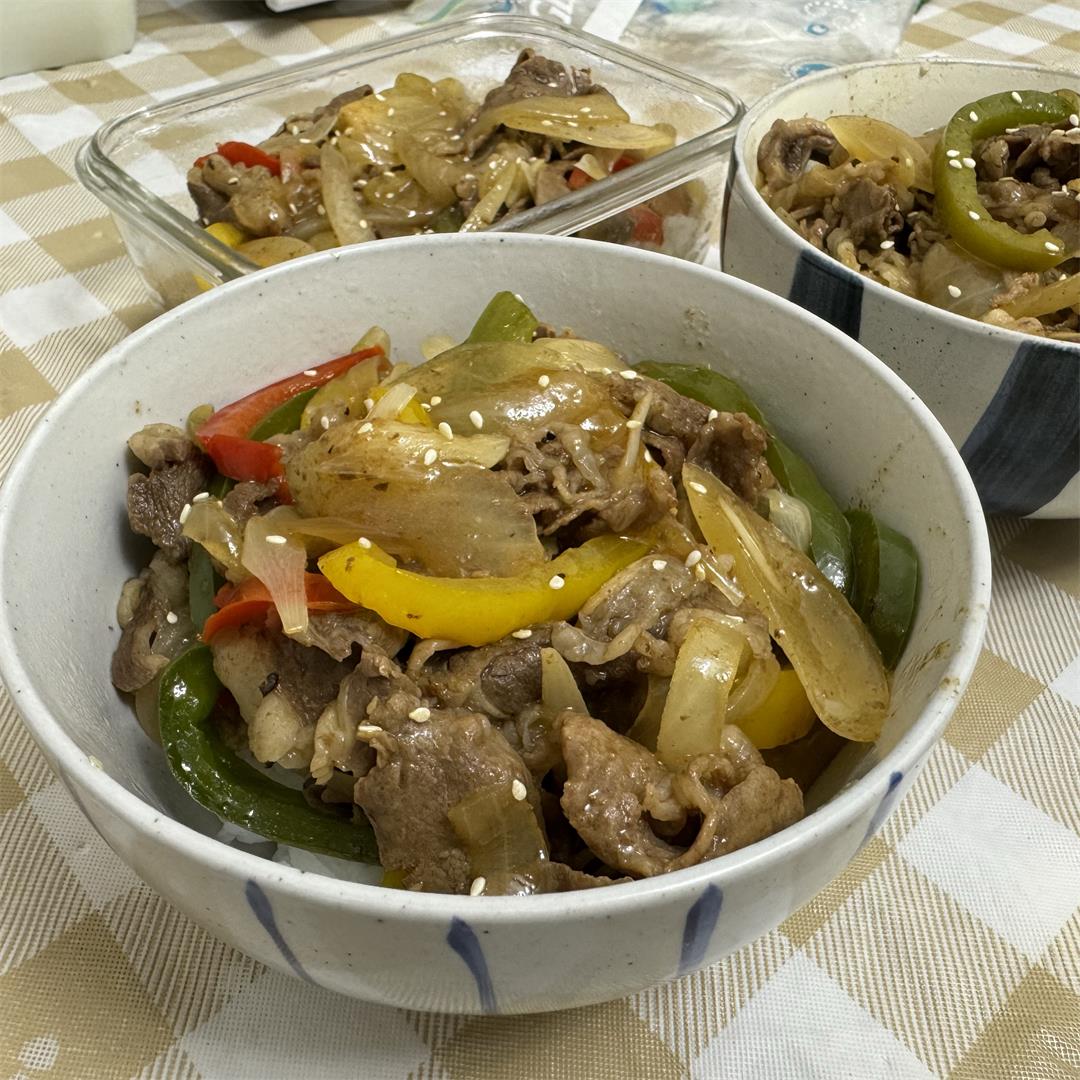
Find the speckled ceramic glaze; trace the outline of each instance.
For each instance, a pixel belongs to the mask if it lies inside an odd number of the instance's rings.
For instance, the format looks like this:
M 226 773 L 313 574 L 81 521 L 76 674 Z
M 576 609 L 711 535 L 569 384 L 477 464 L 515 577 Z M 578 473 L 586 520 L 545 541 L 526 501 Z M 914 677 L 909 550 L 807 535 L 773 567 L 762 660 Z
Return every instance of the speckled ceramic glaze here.
M 724 208 L 722 264 L 725 271 L 795 301 L 861 343 L 894 370 L 922 397 L 960 448 L 988 512 L 1051 517 L 1080 516 L 1080 345 L 1046 340 L 997 328 L 915 301 L 855 273 L 813 247 L 778 218 L 755 189 L 757 146 L 775 119 L 859 113 L 881 118 L 913 133 L 941 126 L 963 104 L 1002 90 L 1080 88 L 1078 75 L 1020 64 L 964 62 L 947 59 L 870 63 L 832 70 L 783 86 L 749 110 L 737 133 Z
M 487 236 L 380 242 L 322 254 L 255 274 L 181 306 L 132 335 L 93 367 L 56 403 L 29 438 L 3 490 L 0 514 L 0 673 L 40 747 L 97 830 L 143 878 L 206 929 L 271 966 L 337 991 L 394 1005 L 460 1012 L 518 1012 L 576 1006 L 620 996 L 710 963 L 778 924 L 838 874 L 894 806 L 931 751 L 971 674 L 984 629 L 989 586 L 988 542 L 976 495 L 958 455 L 931 414 L 896 376 L 845 335 L 782 299 L 713 271 L 639 251 L 575 240 Z M 811 794 L 815 810 L 793 828 L 720 860 L 652 880 L 569 894 L 514 899 L 422 895 L 339 881 L 278 865 L 213 840 L 217 824 L 183 794 L 108 678 L 119 586 L 147 557 L 128 532 L 123 506 L 127 434 L 148 421 L 180 422 L 196 402 L 226 402 L 270 380 L 343 352 L 372 321 L 390 329 L 397 357 L 417 357 L 421 340 L 435 331 L 462 338 L 487 297 L 502 287 L 520 292 L 542 318 L 611 344 L 632 357 L 715 364 L 741 380 L 792 444 L 804 451 L 842 501 L 864 501 L 913 538 L 924 565 L 918 622 L 896 680 L 894 706 L 878 745 L 846 750 Z

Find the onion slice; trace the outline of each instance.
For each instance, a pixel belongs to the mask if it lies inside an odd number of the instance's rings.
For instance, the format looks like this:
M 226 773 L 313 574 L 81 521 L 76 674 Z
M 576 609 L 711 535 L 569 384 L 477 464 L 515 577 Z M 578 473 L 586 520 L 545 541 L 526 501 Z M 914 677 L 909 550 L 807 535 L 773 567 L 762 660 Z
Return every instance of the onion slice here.
M 266 514 L 253 516 L 245 527 L 242 561 L 245 568 L 263 583 L 271 595 L 286 634 L 294 635 L 307 629 L 308 615 L 304 573 L 307 563 L 307 555 L 303 542 L 288 533 L 287 526 L 296 516 L 295 511 L 285 507 L 278 507 Z

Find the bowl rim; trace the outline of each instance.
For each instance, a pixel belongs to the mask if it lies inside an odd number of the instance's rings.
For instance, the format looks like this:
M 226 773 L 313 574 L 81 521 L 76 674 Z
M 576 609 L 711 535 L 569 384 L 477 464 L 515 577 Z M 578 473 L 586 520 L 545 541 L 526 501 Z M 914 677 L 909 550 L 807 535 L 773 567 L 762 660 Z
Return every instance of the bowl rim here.
M 726 885 L 776 866 L 826 832 L 838 831 L 886 794 L 891 773 L 905 773 L 931 751 L 975 669 L 986 627 L 990 596 L 990 550 L 985 521 L 973 483 L 955 447 L 933 414 L 899 377 L 863 347 L 827 323 L 775 294 L 720 272 L 656 253 L 568 237 L 446 234 L 424 238 L 432 254 L 459 245 L 509 245 L 550 254 L 560 247 L 568 255 L 602 246 L 614 261 L 644 262 L 708 280 L 749 303 L 783 309 L 797 318 L 810 321 L 838 348 L 870 368 L 892 393 L 899 394 L 942 460 L 968 524 L 963 537 L 970 554 L 970 586 L 961 601 L 968 613 L 953 646 L 946 671 L 913 725 L 877 764 L 812 814 L 772 836 L 719 859 L 657 877 L 595 889 L 522 897 L 463 897 L 452 894 L 418 893 L 342 880 L 286 866 L 231 847 L 193 829 L 146 802 L 112 778 L 78 747 L 40 696 L 20 657 L 17 635 L 0 601 L 0 674 L 23 721 L 66 785 L 68 774 L 131 829 L 168 849 L 180 851 L 207 870 L 242 882 L 245 878 L 299 900 L 419 922 L 434 922 L 464 909 L 492 925 L 558 920 L 572 914 L 577 918 L 603 918 L 620 911 L 694 894 L 711 881 L 720 880 Z M 363 260 L 372 244 L 321 252 L 246 275 L 177 306 L 120 341 L 91 365 L 59 396 L 29 434 L 6 478 L 0 512 L 0 594 L 17 526 L 13 507 L 21 502 L 38 455 L 49 439 L 50 420 L 78 408 L 82 393 L 140 351 L 176 321 L 215 309 L 223 290 L 257 292 L 271 279 L 303 273 L 316 263 Z M 405 245 L 416 254 L 416 236 L 377 241 L 380 251 Z
M 1080 352 L 1080 343 L 1045 338 L 998 326 L 952 312 L 906 295 L 851 269 L 816 247 L 785 224 L 764 200 L 753 178 L 757 175 L 756 154 L 752 165 L 748 160 L 747 146 L 751 127 L 789 95 L 809 85 L 843 83 L 851 73 L 869 70 L 935 67 L 964 68 L 997 68 L 1059 76 L 1080 88 L 1080 76 L 1065 69 L 1018 61 L 982 59 L 955 59 L 942 55 L 869 61 L 827 69 L 785 84 L 775 89 L 748 108 L 737 129 L 731 152 L 734 165 L 732 185 L 739 188 L 754 219 L 778 240 L 793 245 L 797 255 L 810 254 L 825 262 L 841 279 L 856 282 L 884 301 L 898 304 L 916 315 L 921 311 L 928 311 L 954 330 L 1013 342 L 1017 345 L 1034 340 Z

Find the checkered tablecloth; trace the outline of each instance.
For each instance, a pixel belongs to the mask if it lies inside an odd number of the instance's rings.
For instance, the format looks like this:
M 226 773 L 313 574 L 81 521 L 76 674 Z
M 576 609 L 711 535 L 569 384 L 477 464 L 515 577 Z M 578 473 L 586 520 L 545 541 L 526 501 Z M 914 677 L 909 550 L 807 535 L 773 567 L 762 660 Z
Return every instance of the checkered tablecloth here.
M 147 888 L 105 847 L 56 782 L 0 690 L 0 1079 L 149 1077 L 271 1080 L 302 1075 L 323 1078 L 612 1078 L 926 1078 L 1044 1080 L 1080 1076 L 1080 535 L 1075 523 L 1000 520 L 992 523 L 995 583 L 988 640 L 970 690 L 912 793 L 848 871 L 782 926 L 713 968 L 622 1001 L 576 1011 L 521 1018 L 454 1018 L 362 1005 L 277 974 L 209 937 Z M 403 28 L 399 15 L 341 13 L 333 5 L 271 20 L 256 3 L 143 4 L 136 48 L 121 59 L 0 80 L 0 476 L 47 405 L 85 367 L 154 312 L 103 208 L 74 182 L 73 159 L 79 143 L 105 119 L 181 92 Z M 901 53 L 1023 58 L 1076 71 L 1080 66 L 1080 8 L 1076 0 L 975 2 L 925 5 L 908 30 Z

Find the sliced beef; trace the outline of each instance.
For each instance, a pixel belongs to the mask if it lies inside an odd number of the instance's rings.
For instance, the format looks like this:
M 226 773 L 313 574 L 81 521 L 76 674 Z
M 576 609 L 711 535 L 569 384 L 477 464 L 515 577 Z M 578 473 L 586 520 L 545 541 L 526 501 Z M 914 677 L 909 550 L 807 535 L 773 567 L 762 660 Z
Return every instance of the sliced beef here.
M 677 439 L 687 448 L 693 444 L 706 422 L 710 411 L 708 407 L 697 401 L 680 394 L 662 382 L 642 376 L 630 380 L 614 374 L 607 379 L 606 386 L 612 398 L 620 409 L 629 417 L 635 407 L 647 394 L 652 397 L 646 427 L 661 436 L 669 436 Z
M 317 648 L 336 660 L 342 661 L 350 657 L 357 645 L 369 650 L 373 647 L 388 656 L 396 655 L 409 637 L 407 631 L 389 625 L 374 612 L 362 609 L 353 612 L 337 613 L 311 613 L 307 630 L 294 636 L 301 644 Z
M 338 94 L 327 103 L 316 109 L 311 117 L 312 122 L 316 122 L 329 115 L 336 116 L 347 105 L 353 102 L 361 100 L 373 93 L 373 88 L 369 84 L 365 84 Z
M 236 522 L 241 535 L 251 517 L 269 508 L 272 501 L 276 502 L 279 485 L 274 482 L 243 481 L 235 485 L 224 497 L 223 506 Z
M 495 785 L 510 785 L 517 779 L 537 799 L 529 771 L 500 732 L 483 715 L 463 709 L 433 709 L 425 722 L 409 718 L 420 699 L 401 692 L 379 701 L 368 714 L 368 725 L 380 729 L 363 735 L 377 754 L 376 765 L 356 783 L 355 798 L 371 822 L 379 844 L 380 860 L 385 868 L 403 872 L 406 887 L 422 891 L 466 893 L 471 885 L 470 861 L 446 814 L 466 796 Z
M 835 199 L 835 207 L 840 217 L 836 227 L 857 247 L 879 247 L 881 242 L 894 236 L 903 227 L 904 219 L 900 210 L 895 189 L 890 185 L 877 183 L 868 177 L 861 177 L 846 187 Z
M 1027 145 L 1019 150 L 1012 175 L 1034 179 L 1037 171 L 1044 168 L 1047 175 L 1042 186 L 1050 186 L 1049 181 L 1058 186 L 1080 176 L 1080 129 L 1054 129 L 1051 125 L 1022 127 L 1014 136 L 1014 147 L 1019 148 L 1021 138 L 1027 137 Z
M 184 431 L 174 425 L 163 423 L 155 423 L 145 426 L 129 438 L 128 445 L 133 454 L 150 469 L 160 468 L 166 465 L 179 463 L 201 455 L 200 451 Z
M 837 148 L 837 141 L 827 126 L 820 121 L 807 117 L 795 121 L 776 120 L 759 144 L 757 158 L 758 166 L 769 188 L 780 188 L 797 180 L 811 159 L 826 160 Z
M 250 748 L 256 759 L 266 763 L 276 762 L 290 768 L 306 767 L 311 761 L 316 723 L 328 704 L 338 696 L 340 684 L 349 672 L 349 666 L 339 663 L 322 651 L 304 647 L 278 631 L 254 626 L 219 631 L 213 642 L 214 667 L 218 677 L 234 698 L 247 725 Z
M 168 655 L 154 652 L 155 640 L 169 624 L 166 619 L 171 612 L 176 617 L 187 610 L 188 575 L 185 568 L 172 562 L 159 551 L 139 577 L 131 580 L 125 586 L 117 612 L 122 634 L 111 663 L 111 679 L 116 688 L 125 692 L 133 693 L 150 683 L 169 663 Z
M 188 171 L 187 186 L 189 194 L 195 204 L 199 223 L 205 226 L 223 221 L 231 220 L 232 216 L 229 209 L 229 196 L 215 189 L 204 179 L 202 166 L 194 166 Z
M 189 504 L 195 495 L 205 490 L 213 473 L 202 455 L 152 469 L 149 474 L 136 473 L 129 476 L 127 490 L 127 509 L 131 530 L 146 537 L 175 561 L 186 558 L 190 551 L 190 540 L 183 536 L 180 517 L 185 505 Z
M 716 475 L 741 498 L 753 506 L 762 492 L 777 485 L 765 457 L 768 441 L 765 431 L 745 413 L 728 413 L 724 412 L 705 424 L 688 452 L 687 460 Z
M 445 707 L 465 708 L 482 713 L 492 719 L 502 720 L 514 717 L 529 705 L 540 700 L 541 692 L 541 665 L 540 650 L 549 643 L 550 633 L 547 627 L 538 627 L 528 639 L 508 637 L 492 645 L 439 655 L 422 669 L 417 678 L 425 693 L 434 697 Z
M 648 750 L 610 730 L 601 722 L 581 714 L 568 713 L 560 717 L 560 738 L 567 771 L 561 802 L 564 814 L 591 850 L 608 865 L 635 876 L 651 876 L 695 864 L 744 847 L 797 821 L 803 814 L 801 791 L 793 781 L 781 781 L 737 727 L 725 727 L 717 753 L 698 756 L 677 772 L 668 771 Z

